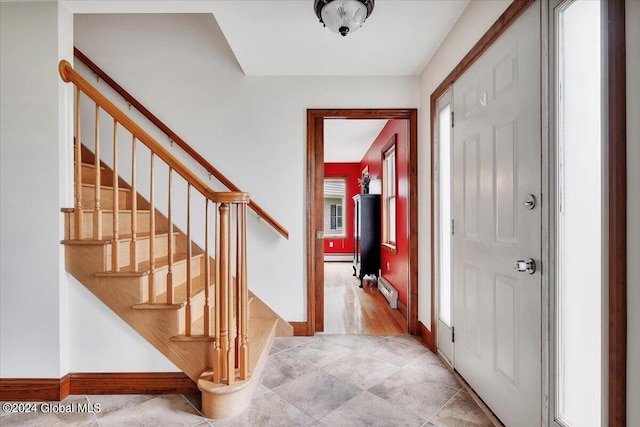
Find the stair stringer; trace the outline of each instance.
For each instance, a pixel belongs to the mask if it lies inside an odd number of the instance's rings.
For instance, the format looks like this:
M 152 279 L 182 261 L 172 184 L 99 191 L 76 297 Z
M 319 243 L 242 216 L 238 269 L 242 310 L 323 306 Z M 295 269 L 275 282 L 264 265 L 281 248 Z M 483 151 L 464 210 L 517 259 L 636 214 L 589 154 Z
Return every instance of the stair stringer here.
M 137 277 L 95 277 L 96 273 L 104 271 L 103 266 L 105 246 L 89 245 L 77 245 L 66 243 L 66 269 L 71 274 L 90 291 L 196 383 L 204 370 L 210 369 L 212 365 L 206 361 L 213 361 L 213 341 L 185 341 L 177 342 L 171 341 L 171 337 L 180 334 L 180 322 L 178 310 L 137 310 L 132 307 L 140 302 L 140 296 L 147 285 L 148 275 Z
M 272 319 L 277 321 L 275 332 L 275 336 L 280 337 L 288 337 L 293 336 L 294 333 L 292 325 L 285 320 L 263 301 L 252 292 L 249 289 L 249 295 L 252 301 L 250 311 L 252 318 L 268 319 Z

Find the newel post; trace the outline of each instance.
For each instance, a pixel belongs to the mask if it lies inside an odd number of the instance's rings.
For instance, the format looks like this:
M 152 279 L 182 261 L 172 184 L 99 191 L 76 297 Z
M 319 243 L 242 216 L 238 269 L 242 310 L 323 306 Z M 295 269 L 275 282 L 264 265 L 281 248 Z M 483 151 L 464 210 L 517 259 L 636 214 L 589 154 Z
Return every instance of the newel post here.
M 235 383 L 235 346 L 233 340 L 233 335 L 230 329 L 230 319 L 232 303 L 231 298 L 233 294 L 230 290 L 231 281 L 230 256 L 230 207 L 229 203 L 220 203 L 219 208 L 219 277 L 220 283 L 219 287 L 220 299 L 220 304 L 217 309 L 220 313 L 220 356 L 221 380 L 226 378 L 229 384 Z
M 246 223 L 247 203 L 241 203 L 237 205 L 236 240 L 236 257 L 237 291 L 238 298 L 237 307 L 238 319 L 237 326 L 239 337 L 239 354 L 238 361 L 239 375 L 241 380 L 246 380 L 249 376 L 249 348 L 248 325 L 249 318 L 247 274 L 246 261 Z

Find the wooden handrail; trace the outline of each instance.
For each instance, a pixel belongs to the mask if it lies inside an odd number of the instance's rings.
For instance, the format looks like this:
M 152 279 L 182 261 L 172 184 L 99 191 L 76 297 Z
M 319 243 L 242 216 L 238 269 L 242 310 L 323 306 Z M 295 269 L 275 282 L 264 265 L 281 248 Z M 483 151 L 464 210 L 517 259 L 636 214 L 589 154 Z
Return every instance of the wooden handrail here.
M 240 192 L 240 189 L 234 184 L 221 172 L 217 169 L 152 113 L 134 97 L 78 49 L 74 47 L 74 55 L 100 78 L 111 87 L 131 105 L 147 118 L 152 123 L 188 154 L 208 172 L 232 192 Z M 270 225 L 285 238 L 289 239 L 289 232 L 261 207 L 251 199 L 247 205 L 261 218 Z
M 89 83 L 73 69 L 69 62 L 62 60 L 59 64 L 59 73 L 64 82 L 72 82 L 84 93 L 132 134 L 138 140 L 144 144 L 171 168 L 207 198 L 217 203 L 228 203 L 233 202 L 250 203 L 249 194 L 241 192 L 217 192 L 213 190 L 203 181 L 192 172 L 159 143 Z

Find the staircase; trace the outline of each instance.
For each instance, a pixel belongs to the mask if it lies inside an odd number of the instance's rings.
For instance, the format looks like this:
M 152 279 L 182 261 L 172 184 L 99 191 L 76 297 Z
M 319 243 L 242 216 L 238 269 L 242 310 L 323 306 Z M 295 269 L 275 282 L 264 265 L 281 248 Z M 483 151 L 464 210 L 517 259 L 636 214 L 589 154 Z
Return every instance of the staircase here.
M 75 208 L 64 209 L 66 268 L 79 281 L 195 382 L 202 393 L 202 408 L 205 416 L 215 419 L 227 419 L 240 414 L 248 405 L 275 335 L 292 335 L 293 328 L 248 290 L 246 269 L 246 225 L 249 196 L 241 192 L 215 192 L 73 70 L 65 60 L 59 66 L 62 80 L 76 84 L 76 142 L 74 152 Z M 92 149 L 81 144 L 82 136 L 81 97 L 88 98 L 95 103 Z M 186 187 L 186 223 L 184 232 L 174 224 L 176 180 Z M 148 201 L 138 191 L 140 152 L 146 150 L 149 160 L 147 182 Z M 111 131 L 108 150 L 103 150 L 101 122 L 105 111 L 112 120 L 106 121 Z M 167 216 L 161 213 L 154 200 L 162 191 L 167 198 Z M 118 174 L 125 148 L 128 152 L 126 174 Z M 167 180 L 160 183 L 156 169 L 161 164 L 167 172 Z M 196 213 L 191 210 L 197 205 L 204 210 Z M 108 157 L 101 157 L 101 151 L 109 151 Z M 199 230 L 193 222 L 204 223 Z

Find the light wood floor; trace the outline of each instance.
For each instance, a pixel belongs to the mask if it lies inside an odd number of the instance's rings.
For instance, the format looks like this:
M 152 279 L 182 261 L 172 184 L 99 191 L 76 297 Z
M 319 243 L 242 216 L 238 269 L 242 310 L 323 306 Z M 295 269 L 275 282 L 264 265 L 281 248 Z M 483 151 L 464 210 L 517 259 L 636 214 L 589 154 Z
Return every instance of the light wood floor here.
M 397 335 L 406 333 L 406 322 L 398 310 L 391 309 L 387 301 L 376 288 L 359 288 L 360 281 L 353 274 L 353 269 L 350 262 L 324 262 L 324 296 L 325 300 L 324 325 L 324 334 L 352 334 L 375 335 Z

